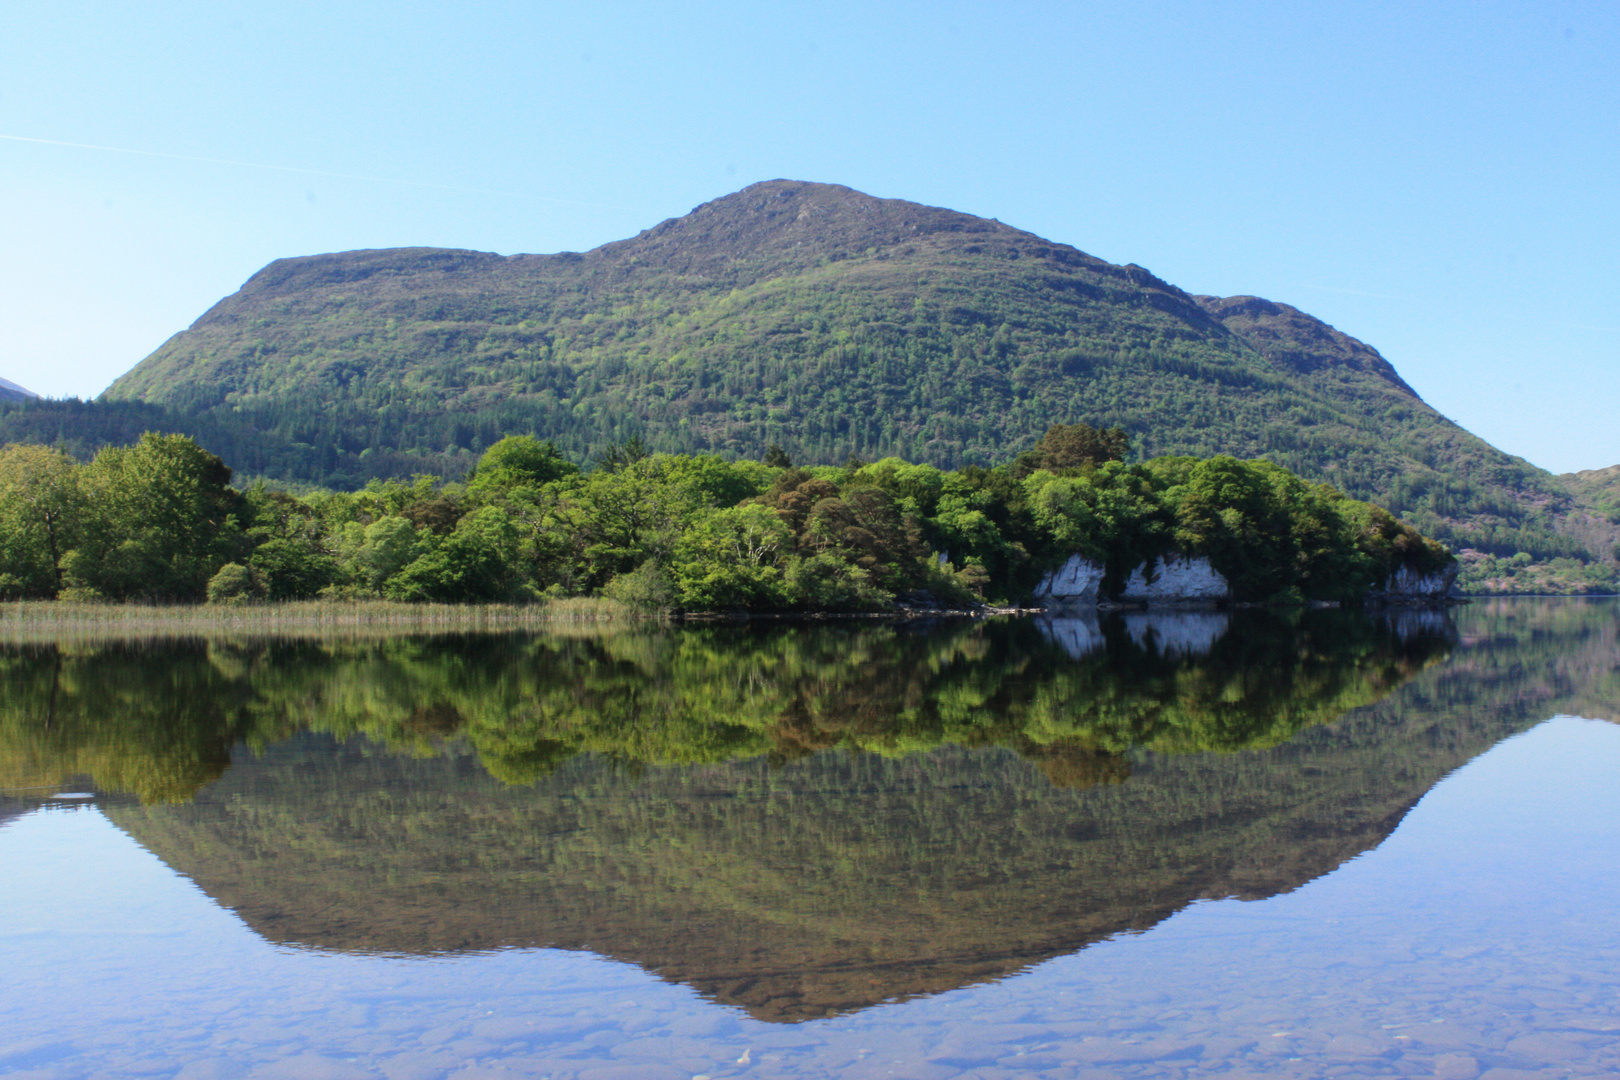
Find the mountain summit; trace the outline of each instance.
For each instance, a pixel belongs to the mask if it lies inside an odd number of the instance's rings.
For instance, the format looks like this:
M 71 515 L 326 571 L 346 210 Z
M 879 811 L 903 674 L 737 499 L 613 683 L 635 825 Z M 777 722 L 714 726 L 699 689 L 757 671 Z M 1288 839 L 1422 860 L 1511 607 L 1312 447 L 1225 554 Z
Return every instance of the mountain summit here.
M 583 457 L 634 435 L 654 449 L 754 454 L 777 442 L 801 462 L 898 455 L 948 466 L 1006 459 L 1058 421 L 1126 427 L 1142 452 L 1262 456 L 1396 509 L 1433 536 L 1484 550 L 1576 555 L 1580 545 L 1551 538 L 1571 496 L 1548 474 L 1494 449 L 1428 407 L 1376 350 L 1290 306 L 1258 298 L 1191 296 L 1136 265 L 1116 265 L 993 220 L 823 184 L 779 180 L 756 184 L 592 252 L 510 256 L 428 248 L 359 251 L 276 260 L 116 382 L 104 400 L 158 406 L 200 432 L 217 432 L 246 472 L 342 484 L 387 472 L 456 471 L 501 434 L 532 431 Z

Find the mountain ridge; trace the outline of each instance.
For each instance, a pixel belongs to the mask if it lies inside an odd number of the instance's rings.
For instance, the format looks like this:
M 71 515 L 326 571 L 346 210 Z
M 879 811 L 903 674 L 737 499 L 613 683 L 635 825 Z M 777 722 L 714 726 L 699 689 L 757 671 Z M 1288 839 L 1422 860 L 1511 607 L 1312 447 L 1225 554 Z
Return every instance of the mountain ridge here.
M 0 401 L 29 401 L 38 399 L 39 395 L 5 378 L 0 378 Z
M 435 248 L 378 249 L 275 260 L 113 384 L 86 416 L 57 424 L 57 438 L 107 417 L 133 429 L 157 408 L 175 430 L 196 430 L 246 474 L 351 487 L 373 476 L 464 472 L 479 451 L 506 433 L 538 434 L 585 460 L 632 436 L 652 449 L 757 456 L 775 442 L 803 462 L 898 456 L 948 467 L 1006 461 L 1057 422 L 1125 427 L 1141 452 L 1261 457 L 1389 507 L 1424 531 L 1483 559 L 1524 553 L 1613 577 L 1612 545 L 1601 523 L 1566 527 L 1582 511 L 1568 487 L 1543 470 L 1494 448 L 1430 408 L 1377 350 L 1289 305 L 1250 296 L 1195 297 L 1133 264 L 1117 265 L 993 220 L 823 184 L 781 180 L 759 183 L 592 251 L 510 255 Z M 34 438 L 50 439 L 43 412 Z

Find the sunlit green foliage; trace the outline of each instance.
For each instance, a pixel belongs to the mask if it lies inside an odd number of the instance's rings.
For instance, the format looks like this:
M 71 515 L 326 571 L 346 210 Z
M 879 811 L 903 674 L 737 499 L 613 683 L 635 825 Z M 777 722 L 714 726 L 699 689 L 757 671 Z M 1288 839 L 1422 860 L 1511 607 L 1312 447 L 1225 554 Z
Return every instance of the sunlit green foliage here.
M 246 506 L 240 494 L 228 487 L 231 472 L 222 461 L 185 437 L 147 434 L 133 447 L 106 447 L 73 478 L 80 494 L 77 514 L 67 527 L 73 547 L 61 554 L 59 565 L 64 594 L 82 599 L 137 600 L 196 600 L 204 597 L 208 582 L 220 568 L 249 547 L 241 528 Z
M 38 446 L 12 445 L 0 447 L 0 598 L 52 597 L 62 588 L 61 560 L 78 542 L 77 532 L 85 518 L 84 494 L 80 482 L 80 472 L 70 457 L 58 451 Z
M 1031 472 L 1029 456 L 995 471 L 972 467 L 952 472 L 895 459 L 811 469 L 619 448 L 582 473 L 544 444 L 517 437 L 495 444 L 466 486 L 423 475 L 411 482 L 375 481 L 355 493 L 314 492 L 298 498 L 257 485 L 242 494 L 230 489 L 224 464 L 181 436 L 147 436 L 132 449 L 107 448 L 85 467 L 40 447 L 0 450 L 0 586 L 10 596 L 224 601 L 381 598 L 423 602 L 519 602 L 545 597 L 603 594 L 647 610 L 871 610 L 903 601 L 961 608 L 982 601 L 1021 602 L 1042 574 L 1077 553 L 1107 564 L 1106 594 L 1116 592 L 1134 569 L 1165 555 L 1207 556 L 1244 601 L 1356 600 L 1402 565 L 1425 572 L 1447 565 L 1449 554 L 1388 514 L 1265 462 L 1167 457 L 1136 464 L 1092 458 Z M 1107 434 L 1057 426 L 1047 442 L 1098 440 Z

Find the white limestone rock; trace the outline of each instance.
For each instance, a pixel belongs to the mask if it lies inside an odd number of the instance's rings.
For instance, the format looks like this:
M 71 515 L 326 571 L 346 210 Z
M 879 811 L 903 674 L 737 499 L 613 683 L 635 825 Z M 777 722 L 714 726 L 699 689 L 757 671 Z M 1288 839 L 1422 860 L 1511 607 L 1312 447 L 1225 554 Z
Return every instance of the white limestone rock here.
M 1119 599 L 1126 602 L 1145 603 L 1215 602 L 1230 599 L 1231 591 L 1228 581 L 1210 563 L 1207 557 L 1187 558 L 1174 556 L 1156 561 L 1150 575 L 1146 562 L 1132 572 Z
M 1044 607 L 1064 609 L 1095 608 L 1098 600 L 1098 589 L 1105 573 L 1103 566 L 1079 555 L 1073 555 L 1059 568 L 1046 574 L 1035 590 L 1036 601 Z
M 1399 600 L 1437 600 L 1445 597 L 1449 594 L 1457 576 L 1459 567 L 1455 562 L 1442 570 L 1425 574 L 1419 573 L 1404 565 L 1389 577 L 1381 588 L 1370 594 L 1370 599 Z

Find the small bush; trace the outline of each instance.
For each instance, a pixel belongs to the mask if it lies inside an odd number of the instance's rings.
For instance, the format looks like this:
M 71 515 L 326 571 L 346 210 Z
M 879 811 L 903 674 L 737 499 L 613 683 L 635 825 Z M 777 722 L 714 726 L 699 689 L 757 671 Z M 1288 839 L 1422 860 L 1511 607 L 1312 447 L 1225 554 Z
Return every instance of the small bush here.
M 212 604 L 235 604 L 244 603 L 254 596 L 254 584 L 251 572 L 245 567 L 236 563 L 226 563 L 207 583 L 207 601 Z
M 664 570 L 653 561 L 649 559 L 635 570 L 615 577 L 602 588 L 602 596 L 644 612 L 659 612 L 669 610 L 675 603 L 675 587 Z

